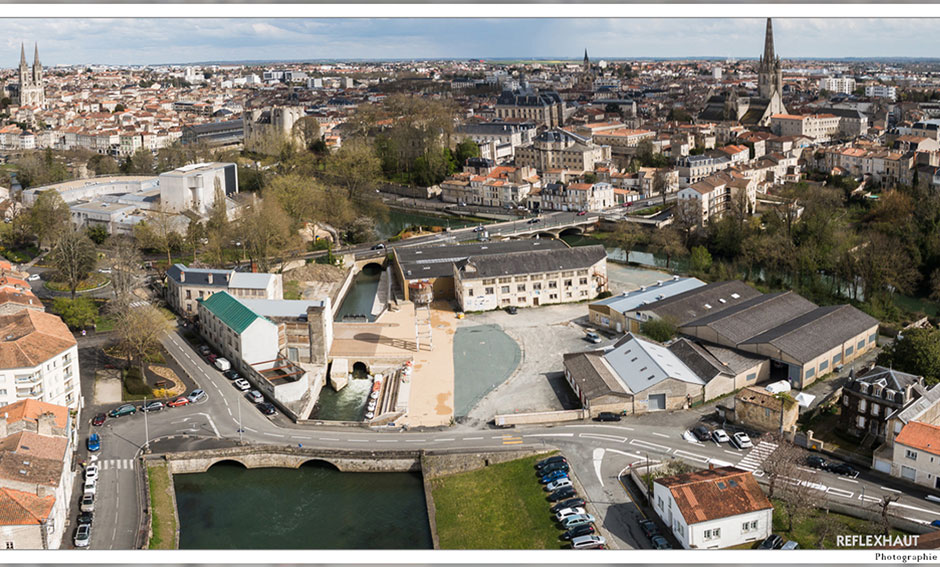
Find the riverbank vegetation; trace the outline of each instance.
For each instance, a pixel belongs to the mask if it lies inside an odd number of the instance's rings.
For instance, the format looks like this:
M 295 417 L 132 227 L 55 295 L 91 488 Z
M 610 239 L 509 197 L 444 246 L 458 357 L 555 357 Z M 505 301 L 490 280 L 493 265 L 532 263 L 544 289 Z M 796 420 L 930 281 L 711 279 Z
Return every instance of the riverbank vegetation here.
M 149 549 L 176 549 L 176 534 L 177 530 L 171 479 L 166 464 L 159 464 L 147 466 L 150 497 L 151 523 L 152 533 L 149 544 Z
M 431 488 L 435 509 L 437 533 L 441 549 L 560 549 L 562 542 L 558 539 L 561 532 L 555 525 L 545 493 L 535 474 L 534 464 L 545 455 L 530 457 L 493 465 L 478 470 L 431 479 Z

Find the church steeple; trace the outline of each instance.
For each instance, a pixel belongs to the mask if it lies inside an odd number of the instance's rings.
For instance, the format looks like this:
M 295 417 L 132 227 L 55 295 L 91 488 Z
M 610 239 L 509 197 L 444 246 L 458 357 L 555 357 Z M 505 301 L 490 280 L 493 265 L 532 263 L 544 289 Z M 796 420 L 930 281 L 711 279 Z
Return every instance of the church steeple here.
M 764 50 L 762 60 L 772 66 L 776 59 L 774 44 L 772 21 L 773 20 L 767 17 L 766 26 Z

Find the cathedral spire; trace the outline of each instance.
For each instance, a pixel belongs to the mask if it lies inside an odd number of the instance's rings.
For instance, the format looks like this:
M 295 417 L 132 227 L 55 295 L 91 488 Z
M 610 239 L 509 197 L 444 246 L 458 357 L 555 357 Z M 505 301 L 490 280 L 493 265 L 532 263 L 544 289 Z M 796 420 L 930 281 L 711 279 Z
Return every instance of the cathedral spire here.
M 588 50 L 585 47 L 584 58 L 584 62 L 585 64 L 589 64 Z
M 763 54 L 763 61 L 772 65 L 776 58 L 775 54 L 773 34 L 772 19 L 767 17 L 764 51 Z
M 35 43 L 34 60 L 34 66 L 38 66 L 40 63 L 39 59 L 38 46 L 38 42 Z
M 21 43 L 21 56 L 20 65 L 23 66 L 27 65 L 27 63 L 25 55 L 25 47 L 24 43 Z

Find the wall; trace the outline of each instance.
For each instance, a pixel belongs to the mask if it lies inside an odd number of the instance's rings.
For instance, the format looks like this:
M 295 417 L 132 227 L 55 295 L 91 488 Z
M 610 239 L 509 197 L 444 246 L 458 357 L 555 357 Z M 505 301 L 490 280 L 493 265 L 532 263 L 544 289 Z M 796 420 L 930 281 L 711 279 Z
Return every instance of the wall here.
M 164 455 L 172 474 L 198 473 L 206 471 L 213 464 L 226 460 L 238 462 L 249 468 L 297 468 L 307 461 L 317 460 L 326 461 L 344 472 L 414 472 L 420 470 L 420 451 L 390 451 L 390 452 L 305 449 L 301 447 L 264 445 L 239 447 L 201 451 L 172 453 Z
M 495 464 L 512 461 L 528 456 L 545 453 L 545 448 L 539 449 L 514 449 L 503 451 L 477 452 L 470 453 L 460 452 L 444 452 L 424 453 L 420 459 L 422 474 L 429 480 L 444 476 L 477 470 Z
M 499 415 L 494 416 L 494 423 L 498 426 L 506 426 L 506 427 L 523 424 L 558 423 L 585 419 L 588 415 L 587 410 L 562 410 L 560 411 L 538 412 Z

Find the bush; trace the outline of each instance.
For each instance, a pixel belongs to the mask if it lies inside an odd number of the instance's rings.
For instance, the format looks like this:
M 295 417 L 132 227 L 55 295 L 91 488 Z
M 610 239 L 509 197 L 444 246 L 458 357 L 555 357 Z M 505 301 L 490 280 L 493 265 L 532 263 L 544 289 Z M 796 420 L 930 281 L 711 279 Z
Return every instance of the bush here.
M 151 390 L 141 376 L 140 371 L 137 367 L 132 367 L 125 370 L 124 383 L 124 387 L 129 394 L 136 395 L 151 395 Z
M 645 322 L 641 325 L 641 333 L 654 340 L 660 342 L 666 342 L 676 336 L 677 328 L 673 322 L 665 319 L 652 319 Z
M 604 299 L 612 296 L 613 294 L 608 290 L 606 290 L 598 294 L 596 299 Z

